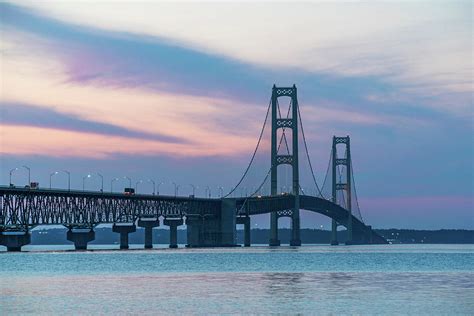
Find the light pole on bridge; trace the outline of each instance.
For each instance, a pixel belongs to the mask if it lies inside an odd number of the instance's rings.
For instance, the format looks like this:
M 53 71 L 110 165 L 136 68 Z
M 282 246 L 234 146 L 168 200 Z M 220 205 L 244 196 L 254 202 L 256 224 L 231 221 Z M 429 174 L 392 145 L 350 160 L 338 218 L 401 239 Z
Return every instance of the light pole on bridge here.
M 209 196 L 207 197 L 211 198 L 211 190 L 209 186 L 206 186 L 205 195 L 205 196 Z
M 161 184 L 164 184 L 164 182 L 160 182 L 159 184 L 158 182 L 157 189 L 157 195 L 161 194 L 159 193 L 159 189 Z
M 113 178 L 111 181 L 111 193 L 113 193 L 113 182 L 117 181 L 120 179 L 118 178 Z
M 67 174 L 68 178 L 68 191 L 70 191 L 70 172 L 66 170 L 63 170 L 63 172 Z
M 20 169 L 16 167 L 16 168 L 11 169 L 9 173 L 9 178 L 10 186 L 14 185 L 12 183 L 12 173 L 17 170 Z
M 87 178 L 91 178 L 91 174 L 89 174 L 83 177 L 83 191 L 85 191 L 85 181 Z
M 176 182 L 171 182 L 174 184 L 175 196 L 175 198 L 178 194 L 178 192 L 180 185 L 175 183 Z
M 220 197 L 223 197 L 224 187 L 220 186 L 219 188 L 218 186 L 218 189 L 220 193 Z
M 152 183 L 153 185 L 153 195 L 155 195 L 156 189 L 155 191 L 156 187 L 156 184 L 154 180 L 150 179 L 147 180 L 147 181 Z
M 103 194 L 104 184 L 104 179 L 103 175 L 97 172 L 96 174 L 101 178 L 101 191 Z
M 129 188 L 132 188 L 132 181 L 130 177 L 126 176 L 122 177 L 125 179 L 128 179 L 129 183 Z
M 49 184 L 49 188 L 52 189 L 52 177 L 60 172 L 56 171 L 50 174 Z
M 63 172 L 67 174 L 68 178 L 68 191 L 70 191 L 70 172 L 66 170 L 63 170 Z M 56 171 L 50 174 L 50 190 L 52 187 L 52 177 L 55 175 L 59 174 L 59 171 Z
M 137 188 L 138 190 L 138 184 L 143 182 L 143 180 L 140 180 L 136 182 L 135 189 L 135 193 L 139 192 L 138 191 Z
M 195 192 L 196 188 L 200 188 L 192 184 L 188 184 L 192 187 L 192 191 L 193 193 L 192 192 L 193 198 L 195 196 Z

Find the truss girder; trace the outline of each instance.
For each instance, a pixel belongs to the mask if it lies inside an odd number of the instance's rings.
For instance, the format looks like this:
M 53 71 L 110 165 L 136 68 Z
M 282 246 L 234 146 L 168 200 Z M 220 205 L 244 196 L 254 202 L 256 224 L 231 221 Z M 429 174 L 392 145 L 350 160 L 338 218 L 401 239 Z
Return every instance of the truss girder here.
M 125 196 L 118 194 L 92 194 L 73 192 L 67 193 L 60 191 L 55 192 L 47 190 L 42 191 L 6 188 L 0 190 L 0 230 L 12 227 L 31 227 L 39 225 L 94 225 L 104 223 L 132 222 L 141 217 L 182 217 L 188 214 L 211 214 L 218 215 L 220 211 L 220 200 L 214 199 L 205 199 L 159 196 Z

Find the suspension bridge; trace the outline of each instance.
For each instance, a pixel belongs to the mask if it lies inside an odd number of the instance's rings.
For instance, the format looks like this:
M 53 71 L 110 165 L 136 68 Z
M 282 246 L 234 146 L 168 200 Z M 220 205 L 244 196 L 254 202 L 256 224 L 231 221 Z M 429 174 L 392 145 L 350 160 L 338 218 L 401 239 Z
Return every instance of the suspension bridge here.
M 170 248 L 177 248 L 177 227 L 186 223 L 188 247 L 223 247 L 236 245 L 236 225 L 244 224 L 244 246 L 250 246 L 251 216 L 270 213 L 270 227 L 269 246 L 279 246 L 278 228 L 279 218 L 288 217 L 291 221 L 291 246 L 301 246 L 300 229 L 301 223 L 300 210 L 316 212 L 332 219 L 331 245 L 338 245 L 338 226 L 344 226 L 347 231 L 347 244 L 373 244 L 388 243 L 385 239 L 376 233 L 362 218 L 356 192 L 351 155 L 350 136 L 333 137 L 332 148 L 326 173 L 322 185 L 318 185 L 310 157 L 297 97 L 297 87 L 273 87 L 265 118 L 255 150 L 241 178 L 229 193 L 219 198 L 209 198 L 138 194 L 108 193 L 104 192 L 11 187 L 0 187 L 0 245 L 6 246 L 9 251 L 20 251 L 21 247 L 31 242 L 30 230 L 39 225 L 63 225 L 68 228 L 67 239 L 74 243 L 76 249 L 87 249 L 87 243 L 95 239 L 94 227 L 100 224 L 113 224 L 112 230 L 120 235 L 120 249 L 128 249 L 128 235 L 136 230 L 137 226 L 145 228 L 145 248 L 152 248 L 152 229 L 162 224 L 170 228 Z M 284 98 L 288 103 L 279 105 Z

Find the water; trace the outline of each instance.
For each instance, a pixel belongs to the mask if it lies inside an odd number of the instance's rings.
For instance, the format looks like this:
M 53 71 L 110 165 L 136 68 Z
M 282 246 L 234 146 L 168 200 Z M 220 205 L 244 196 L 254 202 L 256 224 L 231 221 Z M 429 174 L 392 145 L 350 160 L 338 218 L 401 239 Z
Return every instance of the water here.
M 297 248 L 288 247 L 272 248 L 266 247 L 211 249 L 170 249 L 117 251 L 113 250 L 97 250 L 82 252 L 59 250 L 69 246 L 28 246 L 29 253 L 0 253 L 0 314 L 158 314 L 232 314 L 263 313 L 298 314 L 474 314 L 474 245 L 397 245 L 333 247 L 316 245 Z M 96 249 L 118 247 L 94 245 Z

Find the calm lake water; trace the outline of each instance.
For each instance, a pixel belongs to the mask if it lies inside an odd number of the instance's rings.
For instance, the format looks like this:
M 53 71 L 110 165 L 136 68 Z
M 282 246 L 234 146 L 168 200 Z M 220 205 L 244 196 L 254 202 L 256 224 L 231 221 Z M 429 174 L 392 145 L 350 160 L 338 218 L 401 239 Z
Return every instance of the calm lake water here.
M 65 251 L 68 246 L 34 246 L 24 247 L 30 252 L 20 253 L 0 252 L 0 314 L 159 314 L 266 314 L 270 313 L 291 314 L 443 314 L 474 314 L 474 245 L 392 245 L 370 246 L 314 246 L 269 248 L 265 247 L 213 249 L 166 249 L 117 251 L 96 249 L 118 247 L 93 245 L 96 250 L 83 252 Z

